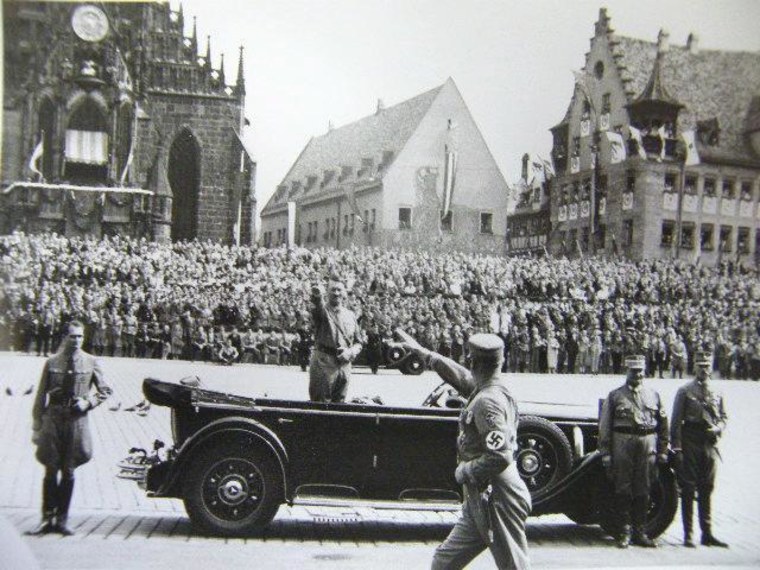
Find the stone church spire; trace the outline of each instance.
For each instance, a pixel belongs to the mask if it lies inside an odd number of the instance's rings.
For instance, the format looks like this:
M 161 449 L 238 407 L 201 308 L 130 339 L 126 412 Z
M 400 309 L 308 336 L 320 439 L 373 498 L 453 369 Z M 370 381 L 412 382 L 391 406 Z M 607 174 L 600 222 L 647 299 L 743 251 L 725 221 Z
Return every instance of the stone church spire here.
M 239 98 L 244 97 L 246 93 L 245 86 L 244 70 L 243 57 L 244 47 L 241 45 L 239 48 L 239 56 L 237 77 L 235 91 Z

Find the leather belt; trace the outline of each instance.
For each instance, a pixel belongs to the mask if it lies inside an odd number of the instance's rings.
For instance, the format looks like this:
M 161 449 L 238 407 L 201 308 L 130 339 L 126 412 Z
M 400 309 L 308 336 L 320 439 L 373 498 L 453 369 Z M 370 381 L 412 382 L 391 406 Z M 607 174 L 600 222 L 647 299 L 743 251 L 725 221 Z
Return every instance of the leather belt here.
M 709 427 L 706 423 L 702 422 L 684 421 L 683 428 L 694 431 L 704 432 L 708 431 Z
M 336 348 L 320 344 L 317 344 L 316 347 L 317 350 L 328 355 L 336 357 L 338 356 L 338 352 Z
M 646 428 L 632 427 L 622 426 L 613 428 L 613 432 L 617 433 L 642 436 L 650 435 L 656 433 L 656 430 L 653 428 Z
M 73 397 L 63 398 L 56 397 L 51 399 L 48 405 L 50 407 L 60 407 L 67 408 L 72 407 L 75 402 L 78 398 L 71 396 Z

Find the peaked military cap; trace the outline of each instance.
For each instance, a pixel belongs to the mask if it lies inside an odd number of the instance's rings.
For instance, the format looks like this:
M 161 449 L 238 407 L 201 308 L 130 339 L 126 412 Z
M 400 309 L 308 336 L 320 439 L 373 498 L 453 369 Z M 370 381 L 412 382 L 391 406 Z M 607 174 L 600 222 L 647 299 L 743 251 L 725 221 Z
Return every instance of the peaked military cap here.
M 501 353 L 504 348 L 504 342 L 500 337 L 494 334 L 484 333 L 479 333 L 470 337 L 469 342 L 469 346 L 470 350 L 481 354 L 496 353 Z
M 631 355 L 626 357 L 625 362 L 626 367 L 632 369 L 639 369 L 643 370 L 646 366 L 646 361 L 644 355 Z

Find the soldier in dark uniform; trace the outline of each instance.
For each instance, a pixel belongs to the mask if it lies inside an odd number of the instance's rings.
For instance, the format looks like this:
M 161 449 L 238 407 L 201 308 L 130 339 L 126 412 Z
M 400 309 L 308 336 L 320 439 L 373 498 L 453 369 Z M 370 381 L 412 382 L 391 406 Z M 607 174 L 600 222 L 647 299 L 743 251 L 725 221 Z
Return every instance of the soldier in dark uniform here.
M 457 389 L 468 401 L 459 418 L 458 463 L 455 474 L 457 482 L 464 486 L 464 503 L 461 516 L 447 538 L 436 550 L 432 565 L 433 569 L 463 568 L 486 548 L 490 549 L 498 568 L 529 568 L 529 562 L 525 523 L 532 507 L 530 494 L 518 471 L 514 456 L 517 446 L 518 411 L 516 403 L 500 377 L 504 345 L 502 340 L 494 334 L 475 334 L 468 341 L 472 361 L 470 371 L 450 359 L 423 348 L 409 337 L 402 344 L 405 349 L 417 353 L 445 381 Z
M 89 461 L 92 455 L 92 440 L 89 428 L 87 413 L 111 395 L 111 388 L 105 383 L 101 369 L 96 359 L 81 349 L 84 338 L 84 326 L 78 321 L 72 321 L 68 326 L 68 332 L 61 350 L 46 361 L 38 388 L 33 408 L 33 441 L 37 446 L 36 458 L 45 466 L 42 502 L 42 522 L 29 534 L 41 534 L 56 531 L 66 536 L 73 534 L 68 525 L 68 513 L 74 486 L 74 472 L 77 467 Z
M 646 357 L 638 355 L 627 358 L 625 362 L 628 369 L 625 384 L 610 392 L 602 407 L 599 430 L 599 451 L 604 465 L 610 472 L 615 488 L 616 511 L 619 517 L 620 531 L 618 538 L 618 547 L 627 548 L 630 543 L 646 547 L 655 547 L 656 543 L 646 535 L 644 528 L 648 509 L 651 481 L 657 476 L 656 462 L 665 463 L 668 458 L 668 420 L 658 392 L 642 387 Z
M 711 521 L 711 495 L 714 487 L 719 455 L 717 443 L 725 427 L 727 418 L 722 397 L 710 388 L 712 357 L 709 353 L 700 353 L 695 360 L 696 379 L 680 388 L 676 394 L 672 420 L 671 435 L 675 466 L 681 491 L 682 518 L 684 531 L 684 546 L 695 547 L 692 536 L 693 503 L 696 491 L 701 532 L 701 543 L 706 546 L 729 547 L 726 543 L 718 539 L 712 534 Z
M 351 364 L 362 350 L 361 333 L 355 314 L 343 306 L 346 296 L 345 287 L 341 281 L 334 280 L 330 282 L 327 303 L 323 297 L 322 289 L 318 286 L 312 287 L 312 315 L 315 343 L 309 370 L 310 383 L 309 388 L 310 399 L 314 401 L 344 402 L 351 373 Z

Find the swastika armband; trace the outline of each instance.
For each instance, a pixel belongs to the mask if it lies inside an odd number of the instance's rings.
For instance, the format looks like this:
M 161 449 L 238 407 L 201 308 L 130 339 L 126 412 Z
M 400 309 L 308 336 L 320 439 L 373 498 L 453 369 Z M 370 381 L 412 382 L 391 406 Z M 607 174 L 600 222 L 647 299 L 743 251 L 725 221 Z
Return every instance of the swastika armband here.
M 495 451 L 500 450 L 504 448 L 506 444 L 507 439 L 504 433 L 494 430 L 488 433 L 485 438 L 485 443 L 488 450 Z

